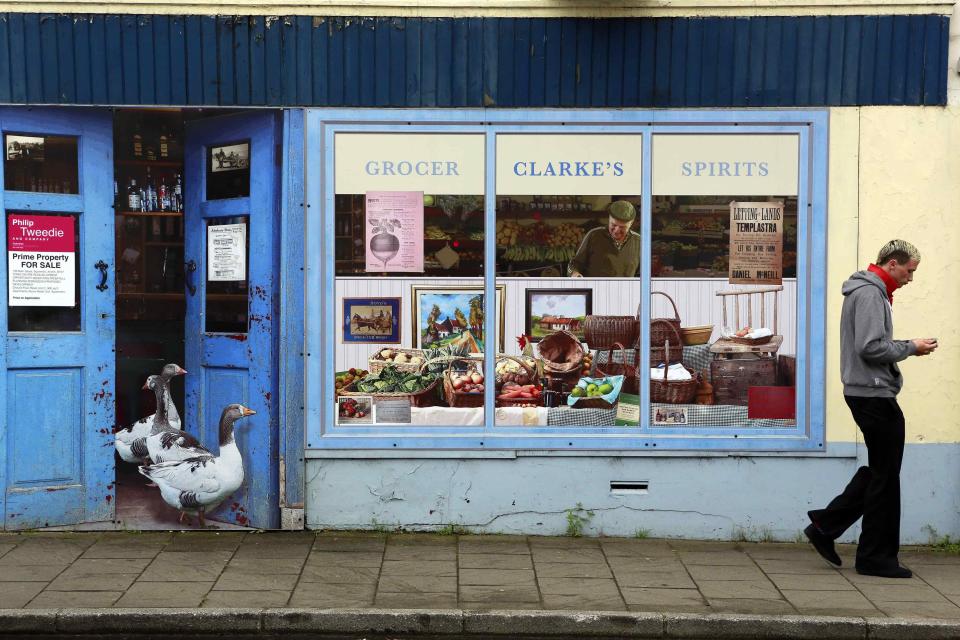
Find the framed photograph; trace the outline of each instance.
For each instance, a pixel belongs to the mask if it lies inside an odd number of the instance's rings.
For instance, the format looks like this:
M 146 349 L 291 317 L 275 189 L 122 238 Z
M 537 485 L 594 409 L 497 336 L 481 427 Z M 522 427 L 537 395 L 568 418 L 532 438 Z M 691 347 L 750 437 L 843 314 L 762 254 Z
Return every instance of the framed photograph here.
M 210 171 L 214 173 L 229 171 L 234 171 L 246 169 L 249 165 L 249 143 L 240 143 L 211 148 L 211 160 Z
M 467 344 L 469 353 L 481 353 L 484 349 L 484 286 L 441 287 L 425 285 L 412 285 L 412 325 L 413 347 L 418 349 L 444 346 L 452 343 Z M 504 309 L 505 285 L 497 285 L 496 290 L 497 329 L 500 351 L 504 351 Z
M 250 141 L 237 141 L 232 143 L 206 148 L 207 159 L 205 179 L 206 185 L 206 198 L 210 200 L 225 199 L 250 196 Z
M 372 396 L 365 395 L 363 396 L 341 396 L 337 398 L 337 424 L 373 424 L 375 412 L 373 400 Z
M 343 298 L 342 334 L 342 343 L 365 343 L 400 344 L 400 324 L 401 298 Z
M 592 314 L 592 289 L 526 289 L 525 322 L 525 334 L 532 337 L 533 342 L 537 342 L 553 331 L 562 330 L 572 333 L 582 341 L 584 337 L 584 324 L 586 316 Z

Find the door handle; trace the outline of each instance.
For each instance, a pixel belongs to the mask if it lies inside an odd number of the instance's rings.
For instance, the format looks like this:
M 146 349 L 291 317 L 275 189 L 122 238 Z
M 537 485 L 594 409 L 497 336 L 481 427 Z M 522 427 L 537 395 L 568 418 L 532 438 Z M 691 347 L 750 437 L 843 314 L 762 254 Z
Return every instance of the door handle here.
M 191 296 L 194 296 L 196 292 L 196 287 L 193 282 L 194 274 L 197 270 L 197 266 L 194 260 L 190 259 L 185 266 L 186 276 L 185 280 L 187 289 L 189 290 Z
M 196 293 L 196 286 L 194 283 L 194 274 L 197 270 L 197 266 L 195 261 L 191 259 L 185 265 L 186 276 L 185 280 L 187 288 L 193 297 Z
M 107 274 L 108 266 L 103 260 L 99 260 L 94 266 L 100 272 L 101 282 L 95 287 L 100 291 L 104 291 L 108 289 L 108 285 L 106 284 L 108 275 Z

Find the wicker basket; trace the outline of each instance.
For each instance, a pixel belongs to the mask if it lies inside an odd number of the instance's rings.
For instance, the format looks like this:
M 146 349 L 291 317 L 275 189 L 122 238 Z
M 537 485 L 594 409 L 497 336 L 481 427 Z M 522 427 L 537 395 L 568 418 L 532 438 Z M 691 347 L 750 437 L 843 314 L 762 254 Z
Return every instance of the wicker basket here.
M 616 343 L 608 349 L 606 363 L 595 363 L 594 368 L 597 377 L 604 377 L 618 375 L 624 375 L 624 381 L 620 392 L 635 394 L 639 394 L 639 380 L 636 369 L 639 365 L 639 351 L 633 350 L 634 356 L 632 363 L 627 361 L 626 350 L 621 343 Z M 614 362 L 613 357 L 614 348 L 618 348 L 621 356 L 620 362 Z
M 409 372 L 419 372 L 421 364 L 405 363 L 399 364 L 383 360 L 376 357 L 383 349 L 388 348 L 397 353 L 403 353 L 410 357 L 424 357 L 424 351 L 420 349 L 411 349 L 384 347 L 378 351 L 368 359 L 368 371 L 371 373 L 378 373 L 383 370 L 386 366 L 392 364 L 396 366 L 398 370 Z
M 696 396 L 700 375 L 692 369 L 683 366 L 691 375 L 691 379 L 684 381 L 672 381 L 667 379 L 669 364 L 664 367 L 664 376 L 662 380 L 651 376 L 650 401 L 655 403 L 684 404 L 692 402 Z M 665 353 L 671 350 L 669 339 L 663 348 Z
M 496 392 L 495 406 L 500 407 L 535 406 L 541 406 L 543 402 L 543 395 L 532 398 L 500 398 L 500 380 L 496 380 Z M 543 390 L 537 383 L 535 370 L 521 358 L 504 354 L 500 354 L 497 360 L 507 359 L 512 360 L 520 364 L 527 374 L 531 381 L 531 384 L 535 384 L 542 394 Z
M 584 340 L 592 349 L 597 350 L 607 349 L 616 343 L 633 346 L 637 342 L 640 327 L 639 318 L 640 310 L 638 305 L 637 316 L 590 315 L 586 316 L 584 323 Z
M 574 405 L 569 407 L 573 409 L 611 409 L 615 406 L 600 397 L 596 397 L 592 398 L 579 398 Z
M 561 374 L 576 373 L 578 377 L 583 359 L 584 351 L 579 339 L 571 333 L 566 331 L 556 331 L 543 338 L 538 345 L 538 351 L 543 363 L 545 374 Z
M 662 295 L 668 299 L 674 311 L 674 318 L 659 318 L 651 319 L 650 334 L 650 345 L 659 345 L 669 340 L 673 340 L 675 335 L 679 335 L 681 328 L 681 322 L 678 309 L 673 299 L 667 293 L 659 291 L 655 291 L 650 294 Z M 679 339 L 672 344 L 680 344 Z M 651 365 L 656 367 L 656 362 Z
M 479 362 L 474 358 L 451 358 L 447 369 L 443 375 L 443 389 L 445 398 L 449 407 L 456 408 L 476 408 L 483 407 L 485 392 L 464 392 L 454 389 L 452 382 L 453 366 L 456 361 L 468 360 L 472 362 Z M 486 380 L 484 380 L 484 389 L 486 389 Z M 482 360 L 479 361 L 482 369 Z
M 650 346 L 649 363 L 651 367 L 655 367 L 662 363 L 683 362 L 683 347 L 680 332 L 670 321 L 663 319 L 656 319 L 651 322 L 651 345 L 658 344 L 662 341 L 665 347 Z M 665 331 L 669 335 L 657 342 L 653 341 L 654 333 L 662 335 Z
M 341 395 L 348 396 L 372 396 L 375 401 L 382 399 L 397 399 L 408 398 L 412 407 L 425 407 L 438 406 L 440 401 L 439 392 L 442 376 L 439 376 L 436 380 L 423 390 L 414 393 L 382 392 L 379 393 L 358 391 L 355 382 L 341 390 Z M 438 358 L 433 360 L 426 361 L 420 366 L 419 371 L 422 372 L 428 365 L 445 359 Z

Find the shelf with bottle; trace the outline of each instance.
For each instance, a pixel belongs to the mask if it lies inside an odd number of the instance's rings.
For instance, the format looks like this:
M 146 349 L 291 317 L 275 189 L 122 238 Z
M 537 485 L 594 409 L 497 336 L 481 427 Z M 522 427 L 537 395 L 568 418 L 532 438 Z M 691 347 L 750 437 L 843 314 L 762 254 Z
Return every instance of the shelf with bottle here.
M 115 208 L 122 211 L 148 213 L 161 212 L 179 213 L 183 211 L 184 201 L 183 180 L 180 172 L 158 172 L 156 182 L 148 165 L 143 177 L 139 180 L 136 176 L 127 176 L 122 193 L 118 181 L 114 181 Z

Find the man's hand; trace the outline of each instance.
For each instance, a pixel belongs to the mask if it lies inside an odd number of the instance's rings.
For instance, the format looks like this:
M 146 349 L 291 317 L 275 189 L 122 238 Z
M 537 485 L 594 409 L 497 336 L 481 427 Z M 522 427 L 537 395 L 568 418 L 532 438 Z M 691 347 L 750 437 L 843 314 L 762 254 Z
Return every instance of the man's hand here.
M 938 343 L 936 339 L 913 339 L 912 342 L 916 348 L 916 355 L 919 356 L 927 355 L 933 352 L 938 347 Z
M 573 278 L 580 278 L 584 277 L 580 273 L 576 271 L 572 271 L 570 274 L 570 277 Z

